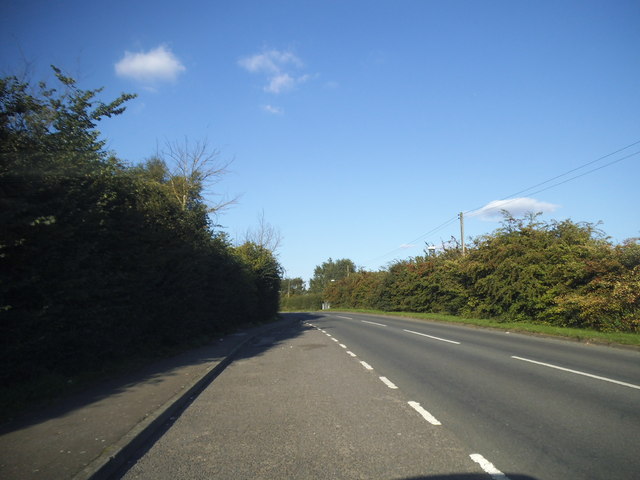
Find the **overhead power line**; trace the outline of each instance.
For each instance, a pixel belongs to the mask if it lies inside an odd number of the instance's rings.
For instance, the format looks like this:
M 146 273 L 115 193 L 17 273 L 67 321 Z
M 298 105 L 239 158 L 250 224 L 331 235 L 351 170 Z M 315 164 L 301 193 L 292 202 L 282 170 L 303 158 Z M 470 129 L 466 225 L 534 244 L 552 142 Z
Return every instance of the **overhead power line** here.
M 550 189 L 586 175 L 614 164 L 626 159 L 634 156 L 640 154 L 640 150 L 633 153 L 612 161 L 605 164 L 582 173 L 552 185 L 539 190 L 534 191 L 529 193 L 531 195 L 539 193 Z
M 500 199 L 500 201 L 509 199 L 528 192 L 527 195 L 533 195 L 581 177 L 593 172 L 614 164 L 636 155 L 640 153 L 640 150 L 631 154 L 617 159 L 583 173 L 536 191 L 529 191 L 568 175 L 572 173 L 587 167 L 603 160 L 617 154 L 634 146 L 640 144 L 640 140 L 638 140 L 613 152 L 609 153 L 594 160 L 590 161 L 544 181 L 509 195 Z M 483 209 L 484 205 L 482 206 L 465 212 L 463 213 L 467 214 Z
M 448 220 L 429 231 L 421 235 L 415 239 L 407 243 L 410 245 L 420 240 L 429 235 L 431 235 L 443 229 L 458 219 L 457 215 L 452 218 Z M 372 259 L 366 263 L 371 263 L 386 257 L 390 255 L 399 251 L 403 250 L 403 247 L 398 247 L 384 254 Z
M 640 150 L 616 159 L 599 166 L 591 169 L 535 191 L 530 191 L 590 166 L 626 150 L 636 145 L 640 144 L 640 139 L 626 146 L 560 174 L 541 182 L 500 199 L 500 201 L 507 200 L 503 205 L 509 204 L 509 199 L 516 200 L 516 196 L 528 192 L 527 195 L 533 195 L 564 184 L 627 159 L 640 154 Z M 430 230 L 411 241 L 407 244 L 412 244 L 443 229 L 458 220 L 458 214 Z M 366 263 L 371 263 L 403 250 L 403 247 L 398 247 L 390 251 L 371 260 Z M 465 215 L 481 210 L 486 204 L 482 206 L 462 213 Z

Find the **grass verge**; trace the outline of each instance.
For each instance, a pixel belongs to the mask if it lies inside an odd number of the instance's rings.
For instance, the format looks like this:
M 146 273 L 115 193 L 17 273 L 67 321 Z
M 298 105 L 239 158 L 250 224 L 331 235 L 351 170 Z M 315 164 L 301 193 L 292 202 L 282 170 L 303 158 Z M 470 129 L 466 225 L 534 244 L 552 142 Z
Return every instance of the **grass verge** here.
M 400 312 L 388 312 L 376 310 L 358 309 L 338 309 L 335 311 L 361 313 L 388 316 L 394 316 L 450 323 L 455 323 L 487 328 L 496 328 L 510 331 L 567 338 L 583 342 L 605 344 L 609 345 L 613 344 L 640 347 L 640 333 L 602 332 L 594 330 L 564 327 L 526 322 L 505 322 L 494 319 L 486 319 L 466 318 L 447 314 Z

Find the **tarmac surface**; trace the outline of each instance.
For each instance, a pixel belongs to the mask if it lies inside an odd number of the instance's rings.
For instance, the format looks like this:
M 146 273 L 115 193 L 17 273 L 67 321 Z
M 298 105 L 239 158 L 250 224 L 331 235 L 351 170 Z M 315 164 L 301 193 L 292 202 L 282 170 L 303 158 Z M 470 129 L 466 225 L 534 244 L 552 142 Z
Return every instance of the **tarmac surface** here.
M 127 480 L 238 479 L 256 480 L 283 479 L 422 479 L 491 480 L 473 461 L 463 443 L 443 427 L 430 424 L 410 406 L 404 393 L 381 382 L 377 372 L 366 368 L 329 337 L 306 322 L 270 332 L 246 345 L 227 368 L 127 466 L 127 470 L 114 478 Z
M 58 479 L 91 480 L 108 478 L 123 465 L 133 452 L 143 444 L 169 419 L 178 412 L 222 371 L 242 347 L 253 339 L 269 331 L 287 326 L 297 321 L 295 315 L 288 315 L 282 320 L 239 332 L 225 337 L 211 345 L 186 352 L 178 356 L 157 362 L 138 371 L 94 386 L 88 390 L 63 400 L 43 410 L 24 415 L 0 428 L 0 478 L 5 480 Z
M 95 480 L 108 479 L 222 479 L 315 478 L 433 480 L 488 480 L 492 478 L 474 462 L 459 439 L 441 427 L 431 425 L 412 408 L 402 392 L 385 385 L 378 376 L 331 338 L 312 327 L 314 314 L 284 314 L 282 320 L 229 335 L 211 345 L 152 364 L 140 370 L 102 384 L 3 426 L 0 432 L 0 478 L 4 480 L 25 479 Z M 516 475 L 509 480 L 533 480 L 529 477 Z

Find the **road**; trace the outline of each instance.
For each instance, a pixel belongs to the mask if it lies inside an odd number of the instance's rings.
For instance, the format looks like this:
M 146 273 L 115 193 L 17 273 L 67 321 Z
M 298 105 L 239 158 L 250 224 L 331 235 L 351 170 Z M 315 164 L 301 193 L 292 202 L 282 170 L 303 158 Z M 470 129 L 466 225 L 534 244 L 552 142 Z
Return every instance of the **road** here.
M 472 460 L 463 443 L 448 431 L 430 423 L 411 407 L 403 393 L 382 383 L 376 374 L 352 357 L 329 336 L 305 324 L 298 324 L 274 335 L 262 338 L 249 347 L 174 420 L 125 473 L 119 475 L 127 480 L 136 479 L 172 480 L 181 479 L 375 479 L 490 480 L 489 476 Z M 516 477 L 512 480 L 533 480 L 526 477 Z
M 300 315 L 302 323 L 270 337 L 260 339 L 231 364 L 120 477 L 128 480 L 136 478 L 333 478 L 462 480 L 633 479 L 640 470 L 640 352 L 502 332 L 403 319 L 355 314 L 327 313 Z
M 429 411 L 444 427 L 463 439 L 470 450 L 481 452 L 500 470 L 519 472 L 540 479 L 636 479 L 640 470 L 640 352 L 497 331 L 387 317 L 334 313 L 313 322 L 331 335 Z

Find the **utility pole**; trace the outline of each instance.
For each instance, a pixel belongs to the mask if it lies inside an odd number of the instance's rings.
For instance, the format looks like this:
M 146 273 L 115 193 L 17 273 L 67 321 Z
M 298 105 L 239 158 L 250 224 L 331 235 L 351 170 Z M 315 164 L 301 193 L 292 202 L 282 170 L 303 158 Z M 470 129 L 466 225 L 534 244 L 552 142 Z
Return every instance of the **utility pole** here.
M 459 216 L 460 222 L 461 242 L 462 253 L 463 257 L 466 253 L 465 245 L 464 240 L 464 216 L 463 212 L 460 212 Z

